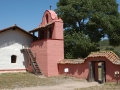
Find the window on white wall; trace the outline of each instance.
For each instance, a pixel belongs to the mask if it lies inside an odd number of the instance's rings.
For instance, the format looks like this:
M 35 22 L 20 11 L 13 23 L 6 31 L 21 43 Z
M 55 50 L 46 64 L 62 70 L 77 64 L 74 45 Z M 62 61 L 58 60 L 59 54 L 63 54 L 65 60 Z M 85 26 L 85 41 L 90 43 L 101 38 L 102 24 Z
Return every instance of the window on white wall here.
M 17 56 L 16 55 L 12 55 L 11 58 L 11 63 L 16 63 Z

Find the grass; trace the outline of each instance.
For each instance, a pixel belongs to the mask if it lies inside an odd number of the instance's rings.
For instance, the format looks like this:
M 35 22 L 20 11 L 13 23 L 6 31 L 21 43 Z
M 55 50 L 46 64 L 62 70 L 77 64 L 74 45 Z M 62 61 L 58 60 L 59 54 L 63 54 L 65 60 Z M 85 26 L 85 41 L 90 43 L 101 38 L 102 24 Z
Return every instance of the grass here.
M 9 89 L 20 88 L 27 87 L 42 86 L 50 86 L 59 84 L 75 81 L 80 79 L 78 79 L 70 77 L 69 78 L 65 78 L 65 76 L 52 77 L 48 78 L 34 75 L 35 74 L 27 73 L 2 73 L 4 74 L 0 74 L 0 89 Z
M 98 86 L 94 86 L 87 88 L 77 88 L 73 90 L 120 90 L 120 82 L 117 86 L 115 82 L 110 82 L 112 83 L 106 83 L 103 85 Z
M 50 77 L 48 78 L 40 76 L 37 76 L 33 74 L 29 73 L 2 73 L 4 74 L 0 74 L 0 90 L 3 89 L 10 89 L 19 88 L 28 87 L 43 86 L 50 86 L 57 85 L 61 84 L 66 83 L 77 81 L 81 81 L 83 80 L 79 79 L 73 77 L 65 78 L 65 76 Z M 76 88 L 73 90 L 120 90 L 120 82 L 117 86 L 116 83 L 117 82 L 112 82 L 114 83 L 107 83 L 103 85 L 98 86 L 94 86 L 87 88 Z

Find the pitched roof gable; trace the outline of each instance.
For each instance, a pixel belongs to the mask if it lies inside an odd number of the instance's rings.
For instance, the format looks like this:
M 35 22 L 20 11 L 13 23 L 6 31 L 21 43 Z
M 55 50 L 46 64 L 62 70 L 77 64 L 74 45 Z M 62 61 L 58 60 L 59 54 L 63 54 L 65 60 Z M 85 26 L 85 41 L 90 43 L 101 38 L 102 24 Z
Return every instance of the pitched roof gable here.
M 92 52 L 84 59 L 67 59 L 61 60 L 57 63 L 60 64 L 81 64 L 85 62 L 88 58 L 102 57 L 108 58 L 107 59 L 114 64 L 119 65 L 120 65 L 120 60 L 118 56 L 112 51 L 100 51 L 98 52 Z
M 17 29 L 18 29 L 27 34 L 31 36 L 33 36 L 33 35 L 21 28 L 16 25 L 12 26 L 11 26 L 0 30 L 0 33 L 2 33 L 11 29 L 14 29 L 12 30 Z
M 105 57 L 114 64 L 120 64 L 120 61 L 118 56 L 112 51 L 101 51 L 97 52 L 91 52 L 85 59 L 85 60 L 89 58 L 90 57 L 94 58 L 97 57 Z

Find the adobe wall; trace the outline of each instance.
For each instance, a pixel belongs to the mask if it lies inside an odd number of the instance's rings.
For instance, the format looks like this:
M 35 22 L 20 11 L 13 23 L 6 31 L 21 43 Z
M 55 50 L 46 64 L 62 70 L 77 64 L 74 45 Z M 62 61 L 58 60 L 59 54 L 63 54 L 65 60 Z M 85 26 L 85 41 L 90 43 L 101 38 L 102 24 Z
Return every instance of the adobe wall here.
M 65 74 L 64 71 L 65 68 L 68 68 L 69 70 L 68 75 L 71 76 L 79 78 L 87 79 L 88 77 L 88 73 L 89 69 L 88 71 L 88 65 L 84 63 L 85 64 L 59 64 L 58 66 L 59 74 L 62 75 L 60 74 Z
M 64 46 L 63 42 L 64 44 L 63 40 L 55 40 L 51 39 L 53 40 L 47 39 L 47 58 L 48 72 L 48 76 L 55 76 L 59 75 L 58 72 L 58 68 L 57 64 L 59 61 L 64 59 Z
M 64 58 L 64 48 L 63 31 L 63 21 L 59 18 L 58 17 L 56 13 L 54 11 L 50 10 L 46 10 L 43 16 L 41 24 L 40 23 L 39 27 L 44 27 L 43 29 L 39 28 L 38 33 L 38 41 L 35 41 L 31 43 L 31 49 L 34 54 L 36 54 L 36 59 L 39 66 L 43 75 L 50 77 L 51 76 L 55 76 L 59 75 L 58 72 L 58 68 L 57 64 L 59 60 L 63 60 Z M 44 34 L 43 33 L 43 38 L 41 41 L 40 37 L 42 36 L 41 30 L 43 30 Z M 47 37 L 50 36 L 52 37 Z
M 88 57 L 87 62 L 94 60 L 94 61 L 99 60 L 107 62 L 106 63 L 106 81 L 109 81 L 107 82 L 112 81 L 116 81 L 116 79 L 114 75 L 114 73 L 116 70 L 120 72 L 120 65 L 116 65 L 114 64 L 110 61 L 104 57 L 99 58 L 101 57 L 96 58 L 98 57 L 94 58 L 89 58 Z M 120 82 L 120 78 L 119 76 L 119 80 Z
M 110 62 L 110 61 L 103 57 L 104 58 L 100 57 L 102 58 L 98 57 L 100 58 L 88 58 L 84 63 L 80 64 L 58 64 L 59 72 L 59 74 L 64 74 L 64 68 L 69 68 L 69 72 L 68 75 L 81 78 L 86 79 L 88 78 L 89 69 L 88 68 L 88 62 L 93 61 L 102 60 L 100 61 L 105 61 L 106 63 L 106 80 L 107 82 L 116 81 L 116 79 L 114 75 L 114 73 L 116 70 L 120 72 L 120 65 L 116 65 Z M 96 79 L 99 77 L 95 77 Z M 120 78 L 119 76 L 119 80 L 120 82 Z M 97 75 L 97 73 L 94 74 Z M 96 67 L 97 69 L 97 64 Z
M 47 60 L 47 40 L 43 39 L 45 40 L 39 40 L 31 43 L 31 50 L 35 57 L 36 57 L 36 61 L 39 66 L 41 70 L 43 75 L 47 76 L 48 74 L 47 70 L 48 72 Z
M 35 42 L 32 42 L 31 45 L 31 49 L 36 58 L 36 60 L 43 74 L 44 75 L 49 77 L 51 76 L 55 76 L 59 75 L 58 72 L 58 67 L 57 65 L 58 61 L 64 59 L 64 49 L 63 40 L 59 40 L 47 39 L 42 39 L 44 40 L 39 40 Z
M 63 39 L 64 35 L 63 37 L 63 22 L 57 21 L 56 21 L 54 25 L 53 31 L 53 35 L 54 35 L 53 39 Z
M 11 71 L 26 71 L 26 70 L 28 66 L 28 61 L 27 57 L 22 54 L 24 53 L 21 53 L 22 45 L 23 44 L 24 44 L 28 47 L 30 46 L 30 42 L 32 42 L 32 37 L 29 35 L 18 29 L 14 30 L 10 29 L 10 30 L 3 32 L 0 34 L 0 72 Z M 11 57 L 12 55 L 16 55 L 16 61 L 15 63 L 11 63 Z
M 46 25 L 54 22 L 54 26 L 52 28 L 52 39 L 63 39 L 63 21 L 59 18 L 58 17 L 56 13 L 54 11 L 50 10 L 46 10 L 43 16 L 41 24 L 38 26 L 45 26 Z M 47 17 L 46 18 L 46 16 L 47 16 Z M 48 20 L 47 21 L 47 19 L 48 19 Z

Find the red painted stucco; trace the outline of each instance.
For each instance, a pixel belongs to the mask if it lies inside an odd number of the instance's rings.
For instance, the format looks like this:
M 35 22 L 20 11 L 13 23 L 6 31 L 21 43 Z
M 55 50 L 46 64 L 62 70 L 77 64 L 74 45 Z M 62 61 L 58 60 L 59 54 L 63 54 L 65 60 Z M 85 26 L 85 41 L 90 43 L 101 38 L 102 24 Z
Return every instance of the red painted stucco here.
M 57 76 L 58 74 L 58 69 L 57 65 L 58 61 L 64 59 L 64 49 L 63 40 L 58 40 L 44 39 L 45 40 L 41 40 L 31 43 L 31 49 L 34 54 L 36 54 L 36 60 L 43 74 L 44 75 L 49 77 L 50 76 Z
M 79 78 L 87 79 L 88 75 L 88 65 L 84 64 L 60 64 L 58 65 L 59 73 L 60 74 L 65 74 L 64 71 L 65 68 L 68 68 L 69 70 L 68 75 L 73 76 Z
M 84 63 L 80 64 L 58 64 L 59 72 L 59 74 L 64 74 L 64 68 L 69 68 L 69 72 L 68 75 L 76 77 L 81 77 L 79 78 L 87 79 L 88 77 L 89 70 L 88 67 L 88 62 L 93 61 L 97 61 L 97 60 L 101 61 L 105 61 L 106 63 L 106 80 L 107 82 L 112 81 L 116 81 L 116 79 L 114 75 L 114 73 L 116 70 L 120 72 L 120 65 L 116 65 L 114 64 L 110 61 L 104 57 L 98 57 L 94 58 L 88 58 Z M 97 76 L 94 78 L 98 79 L 98 77 Z M 98 75 L 97 74 L 96 72 L 95 75 Z M 120 78 L 119 76 L 119 80 L 120 82 Z M 97 65 L 96 66 L 97 68 Z
M 46 10 L 44 13 L 43 18 L 42 16 L 42 21 L 39 26 L 43 26 L 49 24 L 47 23 L 55 22 L 59 22 L 63 23 L 63 22 L 57 15 L 53 10 Z M 46 17 L 47 17 L 47 18 L 46 19 Z M 47 19 L 48 19 L 48 20 L 47 21 Z
M 54 23 L 49 27 L 45 28 L 42 29 L 44 32 L 44 39 L 40 40 L 40 36 L 41 28 L 39 31 L 38 29 L 38 41 L 35 41 L 31 43 L 31 50 L 35 55 L 36 53 L 36 59 L 37 63 L 39 66 L 43 75 L 48 76 L 57 76 L 58 74 L 58 67 L 57 65 L 58 61 L 64 59 L 64 50 L 63 29 L 63 21 L 59 18 L 58 17 L 56 13 L 54 11 L 50 10 L 46 10 L 43 16 L 41 24 L 38 26 L 41 27 L 46 26 L 50 24 L 50 23 Z M 51 34 L 52 37 L 47 38 L 48 30 L 49 29 L 51 29 L 52 33 Z
M 54 25 L 53 32 L 54 36 L 53 39 L 63 39 L 63 29 L 61 31 L 61 28 L 63 28 L 63 25 L 64 24 L 58 21 L 56 21 Z
M 39 26 L 44 26 L 50 23 L 54 22 L 54 26 L 50 28 L 52 28 L 52 39 L 63 39 L 63 21 L 60 18 L 58 18 L 57 14 L 53 11 L 52 10 L 46 10 L 43 16 L 41 24 Z M 47 29 L 45 29 L 44 31 L 47 31 Z M 46 18 L 46 15 L 48 18 Z M 47 21 L 49 21 L 47 22 Z M 46 37 L 46 35 L 45 36 Z M 47 20 L 48 19 L 48 20 Z M 46 33 L 45 34 L 46 34 Z
M 40 41 L 36 41 L 32 43 L 31 44 L 31 49 L 33 54 L 35 54 L 36 59 L 37 63 L 39 66 L 43 74 L 43 75 L 47 76 L 48 74 L 47 70 L 48 71 L 47 67 L 48 69 L 47 65 L 48 67 L 47 62 L 47 40 L 38 40 Z
M 58 61 L 64 59 L 64 49 L 63 40 L 47 40 L 47 57 L 48 65 L 47 63 L 48 67 L 48 76 L 54 76 L 58 75 L 58 66 L 57 65 Z

